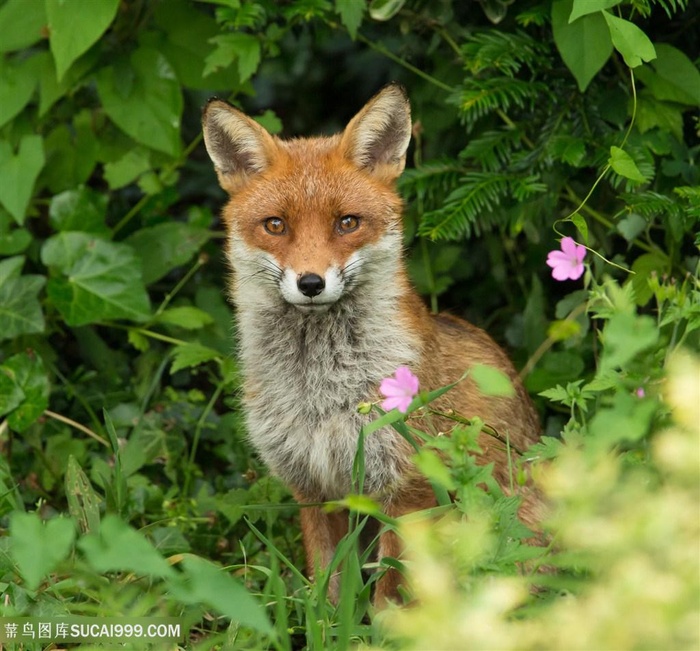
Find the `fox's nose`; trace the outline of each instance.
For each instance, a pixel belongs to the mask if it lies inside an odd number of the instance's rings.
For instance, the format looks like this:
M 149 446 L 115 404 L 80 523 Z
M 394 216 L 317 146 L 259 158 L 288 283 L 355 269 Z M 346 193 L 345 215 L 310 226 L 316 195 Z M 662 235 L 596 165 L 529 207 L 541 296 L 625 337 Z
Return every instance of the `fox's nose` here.
M 320 294 L 323 290 L 325 286 L 325 280 L 320 276 L 313 273 L 308 273 L 299 277 L 297 284 L 301 293 L 310 298 L 312 298 Z

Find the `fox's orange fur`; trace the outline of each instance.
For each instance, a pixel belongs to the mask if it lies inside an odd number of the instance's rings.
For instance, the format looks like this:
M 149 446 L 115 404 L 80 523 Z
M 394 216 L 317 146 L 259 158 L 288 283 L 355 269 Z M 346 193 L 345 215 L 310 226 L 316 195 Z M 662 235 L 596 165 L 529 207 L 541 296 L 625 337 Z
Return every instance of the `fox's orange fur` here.
M 510 441 L 515 449 L 525 449 L 540 435 L 537 415 L 506 354 L 485 332 L 456 317 L 430 314 L 409 283 L 402 257 L 402 205 L 393 184 L 403 169 L 411 130 L 410 111 L 403 89 L 392 84 L 375 96 L 338 136 L 283 141 L 267 133 L 262 127 L 223 101 L 211 100 L 204 112 L 205 141 L 221 184 L 231 197 L 223 213 L 229 234 L 227 255 L 233 270 L 231 296 L 236 307 L 239 344 L 244 378 L 244 399 L 251 442 L 268 466 L 288 483 L 302 505 L 340 499 L 353 490 L 351 477 L 359 430 L 368 417 L 357 413 L 358 402 L 376 400 L 379 382 L 405 364 L 419 377 L 422 389 L 432 390 L 455 381 L 475 363 L 493 366 L 508 374 L 517 392 L 510 398 L 483 396 L 469 378 L 439 399 L 434 406 L 441 411 L 452 409 L 466 417 L 478 416 Z M 413 449 L 392 428 L 373 433 L 365 442 L 365 491 L 375 496 L 388 516 L 396 517 L 437 504 L 432 489 L 411 463 Z M 311 505 L 300 510 L 309 570 L 329 564 L 337 544 L 347 530 L 348 516 Z M 507 457 L 502 444 L 483 434 L 481 463 L 495 462 L 494 476 L 507 491 L 510 484 Z M 398 573 L 390 569 L 377 583 L 376 602 L 398 597 Z M 400 557 L 402 548 L 396 533 L 384 532 L 380 538 L 378 557 Z M 537 498 L 526 494 L 520 515 L 527 524 L 536 522 Z M 446 430 L 450 423 L 437 423 Z

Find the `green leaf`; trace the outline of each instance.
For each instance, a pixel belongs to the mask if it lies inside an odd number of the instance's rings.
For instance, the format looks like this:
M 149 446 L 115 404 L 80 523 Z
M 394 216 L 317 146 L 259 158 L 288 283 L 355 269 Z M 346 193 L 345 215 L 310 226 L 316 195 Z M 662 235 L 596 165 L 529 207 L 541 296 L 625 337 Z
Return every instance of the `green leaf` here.
M 636 355 L 654 345 L 658 338 L 659 332 L 652 317 L 645 315 L 638 316 L 625 312 L 613 314 L 603 332 L 603 341 L 604 345 L 603 352 L 599 366 L 599 374 L 617 368 L 623 368 L 634 359 Z
M 208 361 L 214 360 L 221 357 L 220 353 L 213 349 L 199 344 L 193 343 L 191 344 L 185 344 L 176 346 L 173 350 L 173 361 L 170 371 L 172 375 L 181 369 L 197 366 Z
M 656 253 L 647 253 L 638 257 L 633 263 L 631 268 L 634 273 L 628 281 L 632 284 L 634 291 L 635 301 L 637 305 L 642 306 L 646 305 L 653 296 L 653 291 L 649 284 L 649 280 L 653 272 L 659 276 L 663 275 L 668 269 L 669 263 L 667 259 Z
M 633 23 L 624 19 L 615 16 L 604 10 L 602 14 L 608 26 L 613 45 L 623 57 L 626 64 L 631 68 L 639 67 L 643 61 L 647 62 L 656 58 L 656 52 L 652 43 L 643 31 Z
M 113 162 L 109 162 L 104 165 L 104 176 L 112 190 L 120 188 L 132 182 L 143 173 L 151 169 L 151 151 L 145 147 L 138 146 L 128 151 L 120 158 Z
M 657 57 L 649 66 L 644 65 L 635 73 L 651 91 L 655 99 L 680 103 L 695 107 L 700 106 L 700 72 L 690 59 L 681 51 L 670 45 L 663 43 L 659 43 L 655 45 Z
M 36 135 L 26 135 L 21 138 L 18 152 L 15 156 L 10 145 L 7 141 L 0 141 L 0 193 L 0 201 L 20 226 L 23 224 L 34 186 L 36 180 L 43 167 L 45 162 L 42 138 Z
M 99 505 L 102 500 L 97 494 L 87 476 L 74 456 L 70 455 L 68 461 L 65 477 L 65 490 L 70 514 L 78 524 L 82 533 L 99 533 L 100 517 Z
M 448 490 L 456 490 L 457 487 L 450 473 L 450 471 L 438 454 L 431 450 L 423 448 L 414 456 L 414 463 L 421 473 L 431 481 L 436 483 Z
M 37 79 L 30 69 L 31 60 L 16 65 L 0 56 L 0 128 L 6 124 L 23 110 L 31 98 L 37 84 Z
M 121 129 L 139 143 L 173 156 L 180 152 L 180 120 L 183 104 L 180 86 L 169 63 L 157 50 L 146 47 L 139 47 L 128 60 L 117 60 L 114 65 L 102 69 L 96 74 L 97 89 L 105 111 L 111 120 Z
M 573 0 L 573 6 L 569 19 L 570 24 L 580 17 L 607 9 L 620 4 L 623 0 Z
M 88 534 L 78 542 L 78 546 L 93 569 L 100 573 L 113 572 L 133 572 L 137 575 L 158 578 L 171 578 L 175 576 L 175 572 L 165 559 L 161 556 L 143 534 L 135 530 L 115 515 L 109 513 L 100 524 L 99 533 Z
M 72 123 L 60 124 L 48 134 L 44 142 L 44 147 L 46 155 L 46 162 L 42 178 L 52 193 L 57 194 L 68 189 L 72 189 L 88 181 L 96 165 L 99 147 L 98 138 L 95 128 L 93 111 L 84 110 L 73 117 Z
M 139 321 L 145 321 L 150 313 L 149 299 L 142 281 L 140 263 L 131 247 L 122 243 L 111 243 L 80 232 L 64 232 L 49 238 L 42 247 L 41 260 L 53 270 L 47 286 L 48 295 L 69 325 L 76 326 L 112 319 L 124 318 Z
M 571 216 L 571 220 L 574 224 L 581 235 L 585 244 L 588 242 L 588 227 L 587 223 L 584 218 L 580 213 L 576 213 Z
M 166 275 L 169 271 L 188 262 L 192 257 L 210 237 L 210 231 L 192 226 L 186 223 L 173 221 L 142 229 L 131 235 L 126 241 L 134 248 L 141 258 L 143 269 L 143 277 L 146 284 L 150 284 Z
M 617 231 L 624 237 L 627 242 L 631 242 L 645 230 L 647 226 L 647 220 L 639 214 L 631 213 L 618 221 L 616 225 Z
M 476 383 L 479 390 L 483 395 L 494 396 L 505 396 L 509 397 L 515 395 L 515 391 L 512 383 L 509 377 L 503 372 L 495 367 L 482 364 L 476 364 L 470 368 L 470 376 Z
M 611 156 L 608 162 L 614 171 L 621 176 L 637 182 L 643 183 L 648 180 L 642 175 L 634 161 L 628 153 L 616 146 L 611 146 L 610 151 Z
M 0 53 L 15 51 L 26 48 L 46 37 L 44 31 L 47 23 L 45 7 L 45 0 L 8 0 L 0 9 L 0 33 L 2 37 L 0 41 Z
M 353 41 L 356 37 L 358 29 L 362 21 L 366 6 L 364 0 L 360 1 L 356 0 L 335 0 L 336 11 L 340 16 L 342 23 L 347 29 Z
M 261 42 L 257 37 L 251 34 L 237 32 L 220 35 L 212 38 L 208 41 L 216 45 L 216 49 L 207 56 L 203 75 L 207 76 L 219 69 L 227 67 L 235 60 L 237 64 L 240 82 L 244 82 L 252 76 L 258 68 L 261 57 Z
M 190 330 L 194 330 L 199 329 L 209 324 L 213 323 L 213 318 L 206 312 L 198 308 L 191 306 L 181 306 L 166 310 L 158 315 L 155 320 L 158 323 L 163 323 L 178 326 Z
M 29 590 L 35 590 L 46 576 L 50 572 L 70 554 L 75 535 L 75 526 L 71 519 L 63 518 L 56 518 L 43 522 L 36 513 L 13 512 L 10 516 L 10 553 L 18 568 L 20 574 L 24 580 Z
M 46 11 L 49 27 L 50 48 L 56 63 L 57 76 L 60 81 L 72 63 L 92 46 L 108 28 L 116 15 L 120 0 L 46 0 Z
M 17 228 L 11 215 L 0 205 L 0 256 L 13 256 L 23 252 L 33 240 L 31 233 L 26 228 Z
M 613 46 L 609 31 L 601 14 L 597 13 L 586 15 L 569 24 L 568 20 L 573 8 L 573 0 L 555 0 L 552 5 L 552 25 L 554 40 L 564 62 L 575 77 L 581 92 L 584 92 L 592 79 L 608 60 L 613 50 Z
M 650 400 L 641 400 L 635 396 L 620 391 L 615 394 L 611 408 L 601 408 L 593 417 L 589 425 L 589 434 L 597 443 L 607 447 L 611 447 L 625 441 L 639 441 L 647 434 L 654 414 L 657 409 L 657 402 Z
M 19 406 L 24 398 L 24 393 L 14 380 L 14 378 L 0 366 L 0 416 L 10 413 Z
M 24 261 L 24 257 L 14 257 L 0 262 L 0 341 L 7 339 L 13 339 L 21 335 L 44 332 L 45 326 L 44 317 L 37 295 L 45 283 L 45 277 L 36 275 L 19 276 L 19 272 Z
M 237 581 L 226 571 L 203 559 L 192 555 L 187 555 L 182 559 L 183 574 L 176 580 L 170 581 L 170 592 L 176 598 L 187 604 L 202 604 L 229 618 L 240 625 L 252 628 L 266 634 L 272 634 L 273 629 L 262 605 Z
M 51 198 L 49 210 L 49 218 L 54 228 L 59 231 L 82 231 L 90 233 L 109 234 L 109 229 L 105 223 L 108 199 L 106 194 L 98 192 L 86 187 L 73 190 L 68 190 Z
M 405 0 L 371 0 L 369 7 L 369 13 L 372 19 L 379 21 L 387 21 L 394 17 L 401 9 L 405 3 Z
M 0 372 L 11 379 L 22 394 L 22 400 L 11 412 L 8 417 L 8 424 L 13 431 L 22 432 L 37 420 L 48 406 L 49 392 L 50 388 L 48 377 L 41 358 L 32 351 L 20 353 L 9 358 L 0 367 Z

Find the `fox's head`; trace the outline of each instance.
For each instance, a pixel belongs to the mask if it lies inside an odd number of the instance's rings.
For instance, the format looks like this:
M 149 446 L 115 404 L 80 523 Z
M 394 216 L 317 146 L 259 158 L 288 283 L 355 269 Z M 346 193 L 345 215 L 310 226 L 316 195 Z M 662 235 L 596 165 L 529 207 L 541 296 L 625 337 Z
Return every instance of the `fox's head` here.
M 205 143 L 221 184 L 231 197 L 223 213 L 229 233 L 228 256 L 235 273 L 235 297 L 238 302 L 268 303 L 281 300 L 303 311 L 324 311 L 365 283 L 396 272 L 401 254 L 401 203 L 393 184 L 403 169 L 411 132 L 410 106 L 402 87 L 390 84 L 372 98 L 339 135 L 328 137 L 282 140 L 269 134 L 263 127 L 227 103 L 216 98 L 207 104 L 203 117 Z

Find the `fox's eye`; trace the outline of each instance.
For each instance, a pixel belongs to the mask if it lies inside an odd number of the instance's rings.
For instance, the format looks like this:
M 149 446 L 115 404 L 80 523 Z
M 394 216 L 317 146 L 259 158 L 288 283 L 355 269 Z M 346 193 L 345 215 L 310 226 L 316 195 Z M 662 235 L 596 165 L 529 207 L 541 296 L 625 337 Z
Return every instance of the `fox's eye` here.
M 359 228 L 360 224 L 360 217 L 353 215 L 345 215 L 339 219 L 337 227 L 339 234 L 345 234 L 350 233 L 355 231 Z
M 265 229 L 269 234 L 276 235 L 282 235 L 286 233 L 287 228 L 285 223 L 283 219 L 276 217 L 270 217 L 265 219 L 263 223 Z

